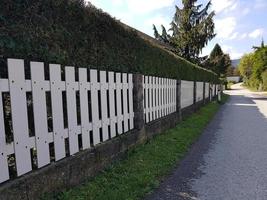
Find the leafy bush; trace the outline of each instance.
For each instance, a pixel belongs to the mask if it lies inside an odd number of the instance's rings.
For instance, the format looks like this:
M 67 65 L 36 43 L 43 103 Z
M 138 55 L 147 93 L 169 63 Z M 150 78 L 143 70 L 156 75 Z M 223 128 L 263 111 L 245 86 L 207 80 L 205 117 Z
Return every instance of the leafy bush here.
M 266 85 L 266 81 L 267 61 L 267 47 L 266 45 L 265 47 L 263 42 L 261 47 L 256 47 L 256 51 L 252 53 L 244 55 L 241 59 L 239 66 L 240 73 L 243 78 L 245 85 L 257 90 L 267 90 Z
M 266 70 L 262 73 L 261 78 L 262 76 L 262 89 L 266 91 L 267 91 L 267 70 Z
M 59 63 L 63 65 L 72 65 L 76 67 L 88 67 L 97 69 L 136 73 L 189 80 L 218 81 L 217 75 L 207 70 L 201 68 L 165 50 L 152 42 L 153 40 L 146 40 L 140 37 L 138 32 L 122 24 L 108 15 L 93 7 L 85 4 L 83 0 L 10 0 L 0 0 L 0 54 L 4 57 L 9 57 L 22 58 L 28 60 L 44 61 L 47 63 Z

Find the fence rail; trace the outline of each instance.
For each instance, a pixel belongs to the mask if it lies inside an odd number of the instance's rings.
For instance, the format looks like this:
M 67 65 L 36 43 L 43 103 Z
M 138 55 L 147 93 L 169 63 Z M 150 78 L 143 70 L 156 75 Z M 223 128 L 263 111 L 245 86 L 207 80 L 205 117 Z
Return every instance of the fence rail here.
M 75 71 L 74 67 L 68 67 L 62 72 L 60 65 L 49 64 L 50 80 L 45 80 L 44 71 L 44 63 L 38 62 L 30 62 L 31 80 L 25 80 L 25 68 L 23 60 L 15 59 L 8 59 L 8 79 L 0 79 L 0 170 L 0 183 L 9 179 L 12 172 L 20 176 L 30 171 L 34 168 L 40 168 L 48 164 L 53 160 L 57 161 L 69 155 L 72 155 L 80 151 L 91 147 L 130 130 L 134 128 L 133 119 L 134 115 L 133 110 L 133 87 L 132 74 L 108 72 L 78 68 L 78 74 L 79 80 L 75 80 Z M 63 72 L 66 80 L 62 81 L 62 73 Z M 7 121 L 7 115 L 10 115 L 10 121 Z

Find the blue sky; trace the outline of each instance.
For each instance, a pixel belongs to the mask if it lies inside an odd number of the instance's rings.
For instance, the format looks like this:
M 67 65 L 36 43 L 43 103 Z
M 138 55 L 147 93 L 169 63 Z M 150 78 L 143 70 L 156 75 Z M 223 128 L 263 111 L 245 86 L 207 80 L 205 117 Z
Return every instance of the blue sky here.
M 209 54 L 216 43 L 220 44 L 225 53 L 229 53 L 232 59 L 240 58 L 245 53 L 252 52 L 252 46 L 259 45 L 263 37 L 267 41 L 267 0 L 212 0 L 212 6 L 210 10 L 215 10 L 216 13 L 215 22 L 217 36 L 204 48 L 202 54 L 205 55 Z M 162 23 L 167 29 L 175 11 L 175 5 L 181 6 L 181 0 L 89 0 L 92 4 L 106 12 L 117 19 L 149 35 L 153 36 L 152 24 L 154 24 L 160 29 Z M 199 0 L 198 3 L 207 3 L 208 0 Z

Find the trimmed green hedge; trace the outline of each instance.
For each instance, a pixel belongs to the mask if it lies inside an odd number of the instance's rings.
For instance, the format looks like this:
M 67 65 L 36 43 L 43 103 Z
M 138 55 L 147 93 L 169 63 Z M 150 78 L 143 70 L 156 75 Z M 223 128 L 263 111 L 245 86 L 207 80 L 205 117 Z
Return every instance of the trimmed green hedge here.
M 174 78 L 180 78 L 186 80 L 218 81 L 217 75 L 207 70 L 201 68 L 163 49 L 158 47 L 150 42 L 139 37 L 135 30 L 126 28 L 119 22 L 108 15 L 93 7 L 85 6 L 83 0 L 0 0 L 0 54 L 4 57 L 11 57 L 42 61 L 52 63 L 59 63 L 65 65 L 73 65 L 77 67 L 89 67 L 97 69 L 137 73 Z

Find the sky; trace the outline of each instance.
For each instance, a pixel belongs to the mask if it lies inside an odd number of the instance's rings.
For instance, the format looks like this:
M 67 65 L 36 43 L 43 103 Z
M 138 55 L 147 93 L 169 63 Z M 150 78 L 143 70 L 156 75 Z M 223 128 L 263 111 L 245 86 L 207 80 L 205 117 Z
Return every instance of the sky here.
M 216 43 L 219 43 L 225 53 L 229 53 L 232 59 L 238 59 L 244 54 L 252 51 L 252 46 L 259 46 L 263 37 L 267 42 L 267 0 L 212 0 L 212 6 L 209 11 L 215 10 L 216 15 L 214 19 L 216 36 L 202 51 L 202 55 L 208 55 L 211 51 Z M 153 32 L 152 25 L 155 24 L 161 33 L 160 25 L 163 24 L 168 29 L 171 21 L 175 12 L 175 5 L 181 8 L 182 6 L 182 0 L 89 0 L 92 4 L 101 9 L 122 22 L 151 36 L 153 36 Z M 205 5 L 209 0 L 198 0 L 196 4 L 201 4 Z

